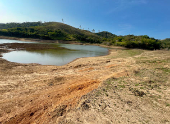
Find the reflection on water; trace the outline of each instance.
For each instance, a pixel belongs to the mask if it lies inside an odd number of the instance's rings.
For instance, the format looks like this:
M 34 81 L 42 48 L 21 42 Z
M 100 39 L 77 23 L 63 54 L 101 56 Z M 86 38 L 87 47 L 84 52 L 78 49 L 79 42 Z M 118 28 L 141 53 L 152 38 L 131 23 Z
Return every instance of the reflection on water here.
M 87 57 L 91 57 L 104 55 L 108 54 L 108 49 L 97 46 L 83 45 L 62 44 L 61 44 L 58 45 L 61 47 L 68 48 L 66 49 L 60 49 L 56 50 L 52 49 L 45 50 L 27 51 L 13 51 L 8 53 L 4 53 L 3 56 L 3 58 L 7 60 L 12 62 L 23 63 L 38 63 L 44 65 L 56 65 L 61 66 L 59 65 L 64 65 L 76 59 L 76 58 Z

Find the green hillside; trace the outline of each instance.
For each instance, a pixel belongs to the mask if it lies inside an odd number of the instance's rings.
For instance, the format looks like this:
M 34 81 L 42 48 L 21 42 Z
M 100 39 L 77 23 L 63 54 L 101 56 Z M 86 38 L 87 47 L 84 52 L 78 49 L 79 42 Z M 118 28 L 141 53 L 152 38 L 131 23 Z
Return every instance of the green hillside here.
M 170 38 L 165 38 L 167 39 L 161 40 L 162 44 L 163 49 L 164 48 L 166 48 L 170 49 Z
M 38 22 L 27 22 L 25 23 L 16 23 L 0 24 L 0 35 L 7 36 L 17 37 L 30 38 L 35 38 L 53 40 L 64 40 L 69 41 L 67 40 L 73 41 L 77 40 L 79 41 L 83 41 L 91 43 L 100 43 L 101 39 L 99 36 L 89 31 L 83 30 L 76 28 L 73 27 L 66 24 L 55 22 L 48 22 L 44 23 Z
M 104 38 L 112 38 L 116 37 L 116 35 L 106 31 L 102 31 L 104 32 L 95 33 L 99 36 L 100 36 Z
M 14 23 L 0 24 L 0 36 L 20 37 L 23 38 L 33 38 L 49 40 L 54 40 L 73 41 L 78 41 L 88 43 L 100 43 L 108 45 L 112 45 L 123 46 L 129 48 L 133 48 L 152 49 L 150 50 L 155 49 L 166 48 L 168 41 L 165 45 L 164 41 L 161 41 L 157 39 L 151 38 L 150 37 L 146 35 L 140 36 L 129 35 L 123 36 L 118 36 L 109 32 L 105 31 L 96 33 L 85 30 L 79 29 L 63 23 L 55 22 L 44 22 L 46 23 L 38 22 L 25 22 L 23 23 Z

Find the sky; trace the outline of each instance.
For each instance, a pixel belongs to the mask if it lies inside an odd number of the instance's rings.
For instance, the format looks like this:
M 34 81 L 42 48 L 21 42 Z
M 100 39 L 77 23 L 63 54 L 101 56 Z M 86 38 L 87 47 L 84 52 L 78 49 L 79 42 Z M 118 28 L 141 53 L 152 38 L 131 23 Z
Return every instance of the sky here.
M 131 34 L 136 35 L 147 35 L 153 37 L 157 39 L 161 39 L 170 38 L 170 0 L 0 0 L 0 23 L 17 22 L 32 22 L 39 21 L 46 22 L 53 21 L 58 22 L 62 22 L 62 18 L 65 23 L 72 26 L 77 28 L 81 27 L 83 29 L 95 30 L 95 32 L 102 31 L 108 31 L 114 34 L 119 35 L 127 35 Z

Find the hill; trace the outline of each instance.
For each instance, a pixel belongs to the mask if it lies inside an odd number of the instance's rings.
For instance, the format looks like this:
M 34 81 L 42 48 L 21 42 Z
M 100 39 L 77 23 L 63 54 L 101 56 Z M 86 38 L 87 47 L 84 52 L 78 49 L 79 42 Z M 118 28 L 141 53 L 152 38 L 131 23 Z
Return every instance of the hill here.
M 57 22 L 47 22 L 43 23 L 39 22 L 27 22 L 23 23 L 14 23 L 0 24 L 0 35 L 7 36 L 17 37 L 30 38 L 35 38 L 53 40 L 66 40 L 75 41 L 75 40 L 88 42 L 92 43 L 99 43 L 100 41 L 100 37 L 97 35 L 88 31 L 75 28 L 66 24 L 61 23 Z
M 97 35 L 102 37 L 105 38 L 112 38 L 116 37 L 116 35 L 106 31 L 101 31 L 103 32 L 96 33 Z
M 0 23 L 0 29 L 5 29 L 12 28 L 21 27 L 25 27 L 38 26 L 42 25 L 42 22 L 38 21 L 40 22 L 31 22 L 17 23 L 5 23 L 7 24 L 3 23 Z
M 24 38 L 34 38 L 48 40 L 54 40 L 73 41 L 78 41 L 86 43 L 101 43 L 107 45 L 112 45 L 121 46 L 129 48 L 131 48 L 152 49 L 150 50 L 157 49 L 165 48 L 167 47 L 167 43 L 163 43 L 165 42 L 154 38 L 150 38 L 150 37 L 146 35 L 138 36 L 130 35 L 122 36 L 118 36 L 109 32 L 105 31 L 96 33 L 88 31 L 89 30 L 84 30 L 77 28 L 71 26 L 63 23 L 55 22 L 47 22 L 43 23 L 39 21 L 40 22 L 30 22 L 18 23 L 14 23 L 0 24 L 0 36 L 6 36 Z

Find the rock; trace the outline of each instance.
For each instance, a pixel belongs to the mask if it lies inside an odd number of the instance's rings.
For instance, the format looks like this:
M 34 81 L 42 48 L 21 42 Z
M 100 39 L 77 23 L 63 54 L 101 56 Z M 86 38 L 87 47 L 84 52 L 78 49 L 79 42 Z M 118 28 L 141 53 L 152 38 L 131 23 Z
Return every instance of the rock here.
M 143 97 L 143 95 L 146 95 L 143 91 L 135 90 L 132 92 L 136 95 L 134 96 L 138 96 Z
M 91 107 L 89 105 L 84 102 L 81 106 L 82 108 L 82 110 L 87 110 Z
M 142 91 L 137 90 L 139 89 L 131 88 L 130 86 L 129 91 L 133 91 L 131 92 L 134 93 L 135 96 L 138 96 L 143 97 L 143 95 L 147 95 Z
M 90 107 L 90 100 L 81 100 L 79 103 L 78 107 L 76 108 L 79 109 L 80 109 L 84 111 L 84 110 L 88 110 Z
M 107 60 L 106 63 L 109 63 L 110 61 L 111 60 Z
M 127 101 L 126 103 L 129 105 L 133 104 L 132 103 L 132 101 Z
M 64 115 L 66 112 L 67 105 L 63 105 L 58 107 L 50 114 L 52 117 L 53 118 L 57 118 Z

